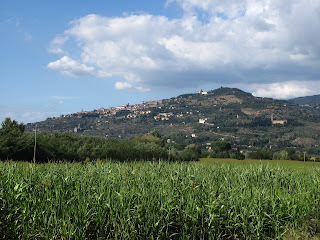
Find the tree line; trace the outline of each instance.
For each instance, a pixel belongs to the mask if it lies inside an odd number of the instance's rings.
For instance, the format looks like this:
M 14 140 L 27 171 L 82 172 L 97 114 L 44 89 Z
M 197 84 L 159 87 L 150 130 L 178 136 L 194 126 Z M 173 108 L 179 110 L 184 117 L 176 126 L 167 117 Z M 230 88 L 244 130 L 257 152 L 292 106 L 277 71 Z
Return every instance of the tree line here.
M 32 161 L 35 159 L 37 163 L 53 161 L 87 161 L 109 159 L 116 161 L 154 160 L 181 161 L 193 161 L 197 160 L 201 157 L 224 158 L 232 158 L 242 160 L 247 158 L 252 159 L 302 160 L 308 160 L 308 156 L 303 153 L 288 148 L 275 152 L 261 148 L 256 148 L 242 153 L 239 148 L 233 149 L 229 142 L 223 141 L 214 143 L 211 151 L 206 151 L 195 144 L 191 144 L 184 146 L 177 144 L 166 144 L 159 131 L 155 130 L 143 136 L 133 138 L 129 140 L 118 141 L 114 139 L 110 139 L 88 136 L 81 136 L 68 133 L 53 133 L 55 134 L 42 133 L 37 135 L 36 144 L 35 139 L 33 134 L 25 134 L 25 125 L 9 118 L 7 118 L 1 123 L 0 134 L 0 160 Z M 33 150 L 36 145 L 36 151 Z
M 5 160 L 9 159 L 23 161 L 31 161 L 35 158 L 37 163 L 52 161 L 83 161 L 103 159 L 109 159 L 117 161 L 152 160 L 161 159 L 171 161 L 191 161 L 198 160 L 199 154 L 193 148 L 189 147 L 182 150 L 178 150 L 171 146 L 165 144 L 160 133 L 156 130 L 142 137 L 136 137 L 130 140 L 118 141 L 114 139 L 108 139 L 96 137 L 85 136 L 81 136 L 65 133 L 56 133 L 52 134 L 42 133 L 37 135 L 36 142 L 36 151 L 34 156 L 34 151 L 35 139 L 34 135 L 24 133 L 25 127 L 23 124 L 9 118 L 7 118 L 1 123 L 0 134 L 0 159 Z

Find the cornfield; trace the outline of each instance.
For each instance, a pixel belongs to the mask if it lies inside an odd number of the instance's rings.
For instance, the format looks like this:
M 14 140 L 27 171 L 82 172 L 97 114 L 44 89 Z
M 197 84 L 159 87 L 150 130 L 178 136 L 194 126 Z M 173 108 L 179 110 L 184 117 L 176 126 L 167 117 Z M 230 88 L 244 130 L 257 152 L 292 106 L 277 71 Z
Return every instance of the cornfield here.
M 34 164 L 22 162 L 0 162 L 0 236 L 4 239 L 269 239 L 282 238 L 289 229 L 301 229 L 306 222 L 315 220 L 319 222 L 320 184 L 320 170 L 298 171 L 266 165 L 227 165 L 219 164 L 207 166 L 191 163 L 148 162 L 118 163 L 107 161 L 99 161 L 94 163 L 62 163 Z

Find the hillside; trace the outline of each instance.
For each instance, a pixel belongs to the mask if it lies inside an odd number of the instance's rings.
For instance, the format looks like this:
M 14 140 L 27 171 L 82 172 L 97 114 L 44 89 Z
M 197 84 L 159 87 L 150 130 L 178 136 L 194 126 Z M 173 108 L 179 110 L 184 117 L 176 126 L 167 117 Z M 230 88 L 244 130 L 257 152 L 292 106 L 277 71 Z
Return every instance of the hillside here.
M 320 105 L 320 95 L 313 95 L 315 96 L 310 96 L 294 98 L 287 101 L 297 104 L 302 105 Z
M 50 118 L 37 124 L 41 132 L 72 132 L 76 134 L 121 139 L 129 139 L 135 136 L 140 136 L 157 128 L 169 143 L 186 145 L 192 143 L 201 144 L 209 148 L 212 142 L 224 140 L 232 143 L 233 147 L 238 147 L 242 149 L 249 148 L 253 146 L 270 148 L 275 149 L 287 147 L 319 148 L 320 142 L 320 115 L 319 110 L 309 107 L 302 107 L 287 101 L 255 97 L 251 94 L 232 88 L 221 88 L 208 92 L 200 92 L 193 94 L 185 94 L 174 98 L 106 109 L 102 108 L 91 111 L 84 111 L 55 118 Z M 30 133 L 35 124 L 28 124 L 26 130 Z

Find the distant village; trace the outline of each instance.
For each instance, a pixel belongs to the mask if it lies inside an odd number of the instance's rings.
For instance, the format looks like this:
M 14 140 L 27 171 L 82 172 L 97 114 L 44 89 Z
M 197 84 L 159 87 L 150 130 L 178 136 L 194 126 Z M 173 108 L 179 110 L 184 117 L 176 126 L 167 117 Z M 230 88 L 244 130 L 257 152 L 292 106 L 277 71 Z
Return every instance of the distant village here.
M 192 111 L 184 113 L 180 113 L 164 112 L 160 112 L 154 113 L 149 109 L 162 109 L 165 107 L 165 103 L 162 99 L 158 101 L 150 101 L 139 104 L 130 105 L 128 104 L 116 107 L 112 107 L 107 109 L 102 107 L 102 108 L 92 110 L 92 111 L 82 111 L 72 114 L 62 115 L 58 118 L 73 118 L 94 117 L 98 118 L 107 117 L 112 117 L 116 116 L 120 112 L 124 112 L 125 116 L 122 116 L 122 118 L 130 119 L 134 119 L 139 117 L 143 115 L 153 115 L 154 120 L 159 121 L 168 121 L 171 117 L 182 118 L 186 115 L 191 115 L 195 114 Z M 283 119 L 275 119 L 274 114 L 271 114 L 271 121 L 273 125 L 283 125 L 287 123 L 287 120 Z M 213 123 L 209 123 L 207 118 L 206 118 L 200 114 L 199 115 L 198 123 L 212 126 L 216 125 Z M 208 91 L 199 90 L 201 91 L 197 91 L 197 94 L 204 95 L 208 95 Z M 80 126 L 75 127 L 73 131 L 76 132 L 83 130 Z M 190 136 L 196 139 L 197 135 L 195 133 Z M 226 99 L 222 98 L 218 100 L 226 101 Z M 239 101 L 236 99 L 230 99 L 233 101 Z M 236 118 L 239 118 L 239 115 L 236 115 Z M 216 126 L 218 130 L 220 126 Z M 106 121 L 107 124 L 110 121 Z M 170 107 L 173 109 L 175 107 Z
M 155 108 L 159 108 L 160 110 L 163 106 L 162 101 L 151 101 L 142 104 L 128 105 L 130 104 L 120 106 L 118 107 L 112 107 L 107 109 L 103 108 L 96 109 L 92 111 L 81 111 L 76 113 L 64 115 L 60 116 L 60 118 L 65 118 L 76 117 L 80 118 L 85 117 L 100 117 L 104 116 L 106 117 L 115 116 L 118 112 L 123 111 L 128 111 L 127 119 L 128 118 L 135 118 L 140 115 L 146 115 L 151 113 L 151 111 L 146 109 Z M 163 115 L 166 117 L 169 115 Z
M 192 94 L 184 94 L 173 98 L 155 101 L 149 101 L 138 104 L 127 104 L 116 107 L 105 108 L 103 107 L 89 111 L 82 110 L 76 113 L 62 115 L 56 118 L 50 118 L 42 128 L 50 132 L 71 132 L 84 135 L 100 136 L 106 138 L 125 139 L 139 134 L 145 133 L 151 129 L 159 129 L 168 137 L 164 140 L 173 143 L 188 143 L 193 142 L 205 144 L 208 151 L 211 151 L 210 140 L 213 139 L 223 141 L 235 141 L 240 148 L 256 146 L 256 140 L 250 140 L 249 135 L 268 128 L 276 136 L 278 129 L 285 131 L 296 126 L 303 126 L 303 120 L 292 118 L 289 111 L 295 107 L 293 103 L 273 99 L 263 98 L 255 98 L 247 93 L 239 92 L 235 89 L 218 89 L 216 90 L 206 91 L 200 90 Z M 285 141 L 294 141 L 295 146 L 305 140 L 297 135 L 292 135 L 289 140 L 285 139 Z M 304 119 L 308 118 L 308 112 L 307 108 L 312 108 L 307 104 L 301 106 L 307 110 L 299 110 L 303 115 Z M 270 135 L 263 139 L 263 144 L 268 144 L 269 148 L 275 144 L 270 140 Z
M 164 103 L 162 99 L 158 101 L 150 101 L 140 104 L 129 105 L 129 104 L 124 105 L 117 107 L 113 107 L 106 109 L 102 107 L 103 108 L 96 109 L 92 111 L 83 111 L 83 110 L 79 112 L 70 114 L 62 115 L 58 118 L 67 118 L 76 117 L 80 118 L 85 117 L 101 117 L 103 116 L 108 117 L 115 116 L 118 112 L 123 111 L 128 111 L 126 118 L 137 118 L 138 116 L 151 114 L 152 112 L 148 109 L 152 108 L 156 108 L 161 109 L 164 107 Z M 167 113 L 159 113 L 155 116 L 154 117 L 155 120 L 163 120 L 161 121 L 169 120 L 170 117 L 175 115 L 171 112 Z M 206 95 L 209 93 L 201 90 L 196 93 L 199 94 Z M 199 120 L 200 123 L 204 123 L 207 119 L 204 120 L 202 119 Z M 184 115 L 183 114 L 179 114 L 175 116 L 178 117 L 183 117 Z M 190 113 L 188 112 L 187 114 L 192 114 L 192 112 Z

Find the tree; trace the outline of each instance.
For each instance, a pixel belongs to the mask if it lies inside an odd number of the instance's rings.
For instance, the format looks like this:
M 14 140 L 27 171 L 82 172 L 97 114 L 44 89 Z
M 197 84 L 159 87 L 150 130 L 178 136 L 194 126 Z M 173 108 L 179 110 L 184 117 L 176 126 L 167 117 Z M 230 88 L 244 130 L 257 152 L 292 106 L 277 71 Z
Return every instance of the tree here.
M 245 159 L 245 155 L 244 155 L 241 153 L 239 148 L 238 148 L 235 150 L 232 149 L 228 152 L 230 153 L 230 157 L 234 159 L 243 160 Z
M 23 134 L 25 129 L 25 125 L 22 123 L 19 124 L 16 120 L 10 121 L 12 120 L 8 117 L 2 122 L 0 131 L 0 135 L 8 135 L 17 136 L 21 136 L 21 134 Z
M 163 147 L 165 145 L 161 135 L 159 131 L 158 130 L 154 130 L 146 135 L 139 137 L 134 137 L 133 140 L 136 141 L 147 143 L 154 143 L 159 145 Z
M 160 134 L 159 130 L 154 130 L 148 134 L 150 135 L 157 138 L 162 139 L 162 135 Z
M 213 151 L 210 153 L 210 157 L 217 158 L 228 158 L 230 157 L 229 150 L 231 150 L 231 146 L 229 142 L 223 141 L 219 142 L 214 143 Z
M 225 151 L 229 152 L 227 151 L 231 150 L 231 146 L 229 142 L 223 141 L 219 142 L 214 143 L 214 147 L 213 150 L 217 152 L 221 152 Z
M 1 124 L 0 135 L 0 159 L 9 159 L 28 160 L 32 159 L 32 150 L 33 142 L 32 138 L 24 133 L 25 127 L 23 123 L 19 123 L 15 120 L 12 121 L 10 118 L 6 118 Z
M 197 159 L 201 156 L 201 150 L 199 146 L 195 144 L 192 144 L 188 145 L 185 149 L 185 151 L 190 153 L 194 154 L 196 160 Z
M 272 152 L 268 151 L 265 149 L 256 149 L 255 151 L 249 152 L 248 153 L 247 157 L 250 159 L 272 159 L 273 155 Z

